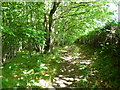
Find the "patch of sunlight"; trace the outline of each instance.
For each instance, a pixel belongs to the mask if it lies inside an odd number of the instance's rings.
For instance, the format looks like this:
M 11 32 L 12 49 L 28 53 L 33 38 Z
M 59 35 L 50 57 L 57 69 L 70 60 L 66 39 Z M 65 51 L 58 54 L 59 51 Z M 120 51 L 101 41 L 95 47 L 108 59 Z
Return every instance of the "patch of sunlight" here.
M 66 87 L 67 85 L 63 83 L 67 83 L 67 81 L 63 80 L 59 80 L 55 82 L 57 83 L 56 86 L 57 84 L 61 87 Z
M 82 57 L 78 55 L 80 55 L 81 54 L 76 54 L 79 56 L 74 56 L 73 59 L 77 59 Z
M 65 68 L 61 70 L 60 68 L 61 72 L 64 72 L 68 69 Z
M 74 71 L 74 69 L 71 69 L 71 71 Z
M 62 78 L 68 81 L 74 81 L 74 78 Z
M 42 67 L 46 65 L 44 64 L 39 65 Z
M 64 72 L 64 70 L 61 70 L 61 72 Z
M 20 78 L 17 79 L 20 80 Z
M 59 78 L 57 77 L 55 77 L 54 80 L 59 80 Z
M 85 78 L 83 79 L 81 80 L 83 81 L 87 81 L 87 79 Z
M 65 46 L 65 49 L 69 48 L 69 46 Z
M 60 87 L 66 87 L 66 85 L 64 84 L 60 84 Z
M 25 78 L 23 77 L 19 78 L 22 80 Z
M 49 74 L 45 74 L 45 76 L 51 76 Z
M 80 64 L 90 64 L 91 62 L 91 60 L 81 60 Z
M 27 83 L 27 86 L 31 86 L 31 84 L 29 83 Z
M 11 67 L 13 66 L 9 66 L 9 69 L 13 68 Z
M 74 82 L 66 82 L 67 85 L 70 85 Z
M 79 68 L 79 70 L 82 70 L 86 68 L 86 66 Z
M 34 84 L 32 85 L 40 86 L 44 88 L 52 87 L 52 83 L 50 81 L 46 80 L 39 80 L 39 82 L 34 82 Z
M 75 64 L 78 62 L 74 61 L 70 63 Z
M 66 53 L 68 51 L 64 50 L 58 50 L 64 53 Z
M 23 65 L 23 63 L 19 63 L 22 65 Z
M 70 60 L 74 58 L 70 56 L 71 57 L 60 57 L 65 60 Z
M 70 69 L 70 70 L 67 71 L 70 72 L 74 71 L 74 69 Z
M 63 77 L 63 75 L 59 75 L 59 77 Z
M 57 84 L 55 83 L 53 83 L 53 86 L 57 86 Z
M 79 76 L 79 78 L 83 78 L 83 76 Z
M 92 71 L 91 71 L 90 75 L 96 75 L 94 74 L 99 71 L 96 70 Z
M 14 75 L 14 77 L 17 77 L 19 75 Z
M 73 70 L 68 70 L 68 72 L 71 72 L 75 70 Z
M 76 81 L 80 81 L 80 79 L 78 78 L 73 79 Z
M 53 56 L 52 59 L 55 59 L 57 57 Z
M 64 83 L 67 83 L 67 81 L 65 80 L 60 80 Z
M 20 84 L 18 83 L 15 85 L 20 86 Z
M 42 67 L 43 69 L 47 69 L 49 68 L 44 65 L 46 64 L 41 64 L 40 67 Z
M 57 82 L 55 83 L 62 84 L 64 83 L 60 80 L 59 81 L 55 81 Z
M 23 73 L 26 74 L 34 73 L 34 70 L 32 69 L 28 71 L 26 70 L 24 70 Z
M 70 55 L 66 57 L 67 56 L 63 57 L 60 57 L 65 60 L 69 60 L 69 61 L 73 59 L 78 59 L 82 57 L 78 55 L 80 54 L 77 55 L 79 56 L 70 56 Z

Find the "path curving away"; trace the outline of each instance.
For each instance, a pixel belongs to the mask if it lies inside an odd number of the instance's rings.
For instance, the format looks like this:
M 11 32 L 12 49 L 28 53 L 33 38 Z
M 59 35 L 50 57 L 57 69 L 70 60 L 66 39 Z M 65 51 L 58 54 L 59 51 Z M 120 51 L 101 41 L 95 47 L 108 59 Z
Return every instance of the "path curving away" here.
M 53 82 L 52 86 L 55 88 L 68 88 L 73 87 L 71 88 L 76 87 L 83 87 L 81 86 L 85 84 L 82 84 L 87 81 L 88 73 L 89 75 L 90 71 L 89 65 L 91 64 L 91 60 L 86 60 L 84 56 L 80 53 L 78 53 L 75 55 L 73 55 L 73 52 L 72 52 L 74 48 L 73 48 L 70 46 L 66 46 L 65 50 L 60 50 L 60 52 L 61 52 L 63 61 L 60 63 L 61 67 L 58 74 L 57 74 L 53 80 Z

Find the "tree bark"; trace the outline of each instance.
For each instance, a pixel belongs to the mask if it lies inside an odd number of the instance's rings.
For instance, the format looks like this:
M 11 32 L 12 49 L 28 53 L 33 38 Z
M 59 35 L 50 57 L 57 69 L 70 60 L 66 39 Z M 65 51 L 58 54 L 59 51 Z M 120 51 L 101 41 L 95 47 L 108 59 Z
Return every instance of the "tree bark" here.
M 60 2 L 53 2 L 53 7 L 50 11 L 48 19 L 49 19 L 48 25 L 49 27 L 48 29 L 47 26 L 45 27 L 47 32 L 46 37 L 46 41 L 45 45 L 46 43 L 45 50 L 46 51 L 50 52 L 51 51 L 53 47 L 54 39 L 52 35 L 52 34 L 54 30 L 52 28 L 53 20 L 53 16 L 55 12 L 56 11 L 58 6 L 59 6 Z M 47 20 L 45 15 L 45 22 L 46 24 L 46 20 Z

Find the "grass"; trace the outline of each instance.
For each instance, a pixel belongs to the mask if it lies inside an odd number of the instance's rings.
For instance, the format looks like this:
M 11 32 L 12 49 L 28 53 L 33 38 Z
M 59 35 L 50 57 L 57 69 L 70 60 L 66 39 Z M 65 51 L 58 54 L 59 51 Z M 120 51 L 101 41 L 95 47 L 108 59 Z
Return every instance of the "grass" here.
M 108 57 L 106 59 L 103 54 L 101 57 L 98 53 L 99 51 L 99 50 L 86 45 L 73 44 L 73 45 L 66 46 L 68 45 L 63 46 L 55 47 L 52 52 L 48 54 L 44 54 L 34 53 L 30 56 L 28 55 L 27 51 L 18 52 L 18 53 L 16 57 L 8 61 L 7 63 L 2 69 L 3 74 L 2 79 L 3 88 L 9 88 L 20 87 L 24 88 L 27 87 L 35 88 L 33 87 L 45 88 L 52 87 L 52 84 L 54 77 L 60 73 L 60 70 L 63 64 L 61 63 L 63 62 L 65 58 L 69 57 L 73 58 L 68 64 L 72 63 L 74 61 L 78 62 L 77 64 L 73 65 L 77 70 L 81 68 L 82 68 L 80 71 L 80 76 L 82 76 L 82 79 L 78 82 L 75 84 L 71 85 L 72 87 L 89 88 L 105 88 L 106 86 L 110 87 L 114 85 L 118 85 L 119 82 L 118 81 L 120 80 L 114 81 L 116 84 L 114 84 L 107 79 L 107 74 L 110 71 L 106 71 L 106 68 L 109 69 L 109 66 L 105 64 L 110 64 L 111 64 L 110 59 L 113 63 L 114 61 Z M 117 73 L 117 71 L 114 71 L 114 67 L 113 69 L 112 67 L 113 73 L 112 72 L 111 76 L 112 77 L 115 75 L 112 75 Z M 98 70 L 98 68 L 103 64 L 104 64 L 101 68 L 101 70 Z M 84 63 L 88 63 L 86 62 L 90 61 L 91 63 L 87 65 L 87 64 Z M 109 84 L 104 81 L 104 79 L 108 81 L 106 82 L 109 82 Z M 102 74 L 103 71 L 107 73 L 106 74 Z M 79 58 L 76 58 L 76 56 L 78 57 L 79 55 Z M 65 57 L 64 59 L 60 57 Z M 117 77 L 116 78 L 119 76 L 117 74 Z M 67 72 L 62 72 L 65 73 Z M 105 71 L 104 69 L 105 67 Z
M 5 65 L 2 69 L 2 84 L 3 86 L 1 87 L 5 88 L 22 87 L 30 87 L 34 86 L 39 87 L 47 87 L 51 85 L 51 81 L 55 73 L 56 73 L 59 66 L 60 65 L 58 65 L 61 59 L 56 55 L 56 56 L 52 54 L 47 55 L 41 54 L 36 53 L 31 56 L 30 56 L 25 52 L 18 52 L 17 56 L 14 58 L 10 60 L 7 61 L 10 61 L 5 64 Z M 38 85 L 34 85 L 35 83 L 39 83 L 40 81 L 41 80 L 45 80 L 47 84 L 47 81 L 48 83 L 49 81 L 48 86 L 43 86 L 39 84 Z

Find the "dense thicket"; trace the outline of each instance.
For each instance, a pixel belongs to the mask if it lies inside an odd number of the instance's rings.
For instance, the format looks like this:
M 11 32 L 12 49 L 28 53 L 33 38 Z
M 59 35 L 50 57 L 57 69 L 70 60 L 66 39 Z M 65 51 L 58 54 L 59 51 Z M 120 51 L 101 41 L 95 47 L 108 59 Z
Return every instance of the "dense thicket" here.
M 102 86 L 108 87 L 112 87 L 116 88 L 120 87 L 120 75 L 119 77 L 120 71 L 119 72 L 120 66 L 119 67 L 120 60 L 120 26 L 119 28 L 118 23 L 112 22 L 108 24 L 105 26 L 106 27 L 101 30 L 107 35 L 102 37 L 106 37 L 105 38 L 102 44 L 101 43 L 101 48 L 97 51 L 98 55 L 97 58 L 94 63 L 94 67 L 99 71 L 98 74 L 98 76 L 101 78 L 99 79 L 104 81 L 104 85 Z
M 17 51 L 26 50 L 30 51 L 30 54 L 33 50 L 40 51 L 38 46 L 43 46 L 44 44 L 45 38 L 44 36 L 45 32 L 43 24 L 44 20 L 44 15 L 43 9 L 40 9 L 36 6 L 40 6 L 40 8 L 44 8 L 43 7 L 43 3 L 20 3 L 14 2 L 10 3 L 4 2 L 6 3 L 2 3 L 2 7 L 3 11 L 2 15 L 3 19 L 2 28 L 2 42 L 3 50 L 2 48 L 3 59 L 9 59 L 15 56 Z
M 119 57 L 120 59 L 120 30 L 119 23 L 114 21 L 112 22 L 110 22 L 106 24 L 103 28 L 100 29 L 98 28 L 95 33 L 95 30 L 94 32 L 90 32 L 88 35 L 84 36 L 82 36 L 78 41 L 77 39 L 76 43 L 85 44 L 89 46 L 95 50 L 94 53 L 96 56 L 94 61 L 93 62 L 93 67 L 96 71 L 97 70 L 96 74 L 99 81 L 98 81 L 101 87 L 107 87 L 112 88 L 110 87 L 118 88 L 120 83 L 120 79 L 118 78 L 120 78 L 119 74 L 120 74 L 119 70 L 120 68 L 119 64 L 120 62 Z

